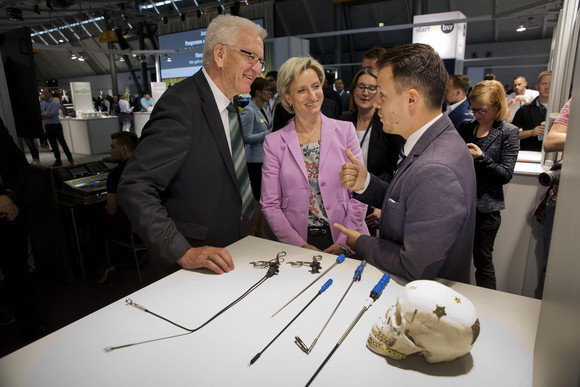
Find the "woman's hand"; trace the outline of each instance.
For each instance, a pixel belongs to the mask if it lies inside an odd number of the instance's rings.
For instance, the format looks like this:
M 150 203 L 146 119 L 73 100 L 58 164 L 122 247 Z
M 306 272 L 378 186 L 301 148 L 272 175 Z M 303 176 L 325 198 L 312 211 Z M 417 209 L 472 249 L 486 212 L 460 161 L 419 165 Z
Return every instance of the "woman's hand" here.
M 467 146 L 474 160 L 481 156 L 483 152 L 482 151 L 478 146 L 472 143 L 468 143 Z
M 320 250 L 314 246 L 312 245 L 306 244 L 301 247 L 303 248 L 309 249 L 317 251 L 322 251 Z
M 335 255 L 346 254 L 346 253 L 340 246 L 340 244 L 336 243 L 333 244 L 324 250 L 325 253 L 333 254 Z

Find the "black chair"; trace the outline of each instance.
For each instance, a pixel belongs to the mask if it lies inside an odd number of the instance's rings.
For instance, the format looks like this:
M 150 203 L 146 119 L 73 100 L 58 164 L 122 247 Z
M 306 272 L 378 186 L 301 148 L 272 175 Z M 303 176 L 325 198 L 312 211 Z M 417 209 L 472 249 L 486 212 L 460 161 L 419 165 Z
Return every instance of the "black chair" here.
M 132 250 L 141 286 L 145 285 L 144 284 L 141 273 L 141 269 L 137 252 L 147 250 L 144 244 L 140 239 L 136 233 L 130 232 L 128 238 L 121 238 L 114 236 L 107 236 L 105 240 L 107 257 L 108 270 L 115 267 L 111 265 L 110 253 L 109 250 L 111 245 L 118 245 Z M 108 276 L 112 284 L 112 276 Z

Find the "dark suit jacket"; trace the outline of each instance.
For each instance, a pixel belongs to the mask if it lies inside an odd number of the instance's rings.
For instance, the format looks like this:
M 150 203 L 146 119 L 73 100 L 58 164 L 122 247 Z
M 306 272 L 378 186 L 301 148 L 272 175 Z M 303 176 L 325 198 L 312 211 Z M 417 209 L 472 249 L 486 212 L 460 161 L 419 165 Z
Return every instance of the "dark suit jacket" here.
M 483 153 L 474 162 L 477 179 L 477 209 L 481 212 L 487 213 L 505 209 L 504 199 L 503 185 L 508 183 L 512 178 L 519 150 L 518 127 L 504 121 L 495 121 L 487 136 L 480 138 L 475 138 L 476 120 L 463 122 L 458 131 L 466 143 L 474 143 L 479 146 Z
M 391 180 L 398 160 L 400 149 L 405 144 L 405 139 L 398 135 L 384 133 L 382 123 L 376 111 L 372 120 L 372 125 L 371 132 L 367 134 L 370 138 L 367 160 L 367 170 L 374 175 L 387 182 Z M 349 111 L 342 114 L 340 119 L 346 121 L 351 121 L 356 128 L 357 122 L 357 112 Z
M 475 117 L 471 113 L 468 108 L 469 108 L 469 103 L 466 98 L 466 100 L 458 106 L 452 111 L 448 115 L 456 129 L 466 120 L 473 120 Z
M 243 236 L 240 223 L 242 200 L 238 187 L 231 155 L 218 109 L 207 80 L 201 70 L 193 76 L 168 89 L 156 104 L 149 120 L 143 129 L 142 136 L 134 154 L 129 160 L 121 178 L 118 193 L 121 204 L 126 214 L 152 254 L 163 259 L 169 264 L 173 264 L 192 246 L 208 245 L 222 247 L 235 242 Z
M 518 109 L 511 123 L 522 130 L 531 130 L 546 120 L 547 109 L 543 105 L 539 103 L 539 99 L 537 96 L 533 101 L 522 106 Z M 541 151 L 542 149 L 542 141 L 538 140 L 537 136 L 530 137 L 520 140 L 520 150 Z
M 366 191 L 356 197 L 367 204 L 381 208 L 380 238 L 362 236 L 358 238 L 355 249 L 358 254 L 372 264 L 392 274 L 401 276 L 409 280 L 428 279 L 439 277 L 468 283 L 475 224 L 476 181 L 472 158 L 463 141 L 447 116 L 442 115 L 420 138 L 402 164 L 390 183 L 385 183 L 373 175 Z

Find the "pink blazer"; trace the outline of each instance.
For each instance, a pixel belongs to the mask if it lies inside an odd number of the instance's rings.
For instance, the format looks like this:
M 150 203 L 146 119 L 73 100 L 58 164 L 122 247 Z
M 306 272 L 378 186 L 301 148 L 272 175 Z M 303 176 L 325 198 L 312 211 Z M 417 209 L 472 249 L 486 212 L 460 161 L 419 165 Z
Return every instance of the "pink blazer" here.
M 307 236 L 309 201 L 309 187 L 306 169 L 295 126 L 294 119 L 287 126 L 266 136 L 264 144 L 264 156 L 262 174 L 261 203 L 263 212 L 273 232 L 281 242 L 299 246 L 307 245 Z M 339 175 L 343 164 L 349 161 L 345 154 L 345 149 L 349 148 L 358 159 L 362 160 L 362 154 L 353 123 L 331 119 L 321 114 L 322 121 L 320 158 L 318 179 L 323 201 L 330 224 L 334 243 L 346 244 L 346 236 L 332 227 L 335 222 L 368 235 L 368 230 L 364 221 L 367 206 L 352 197 L 352 192 L 342 188 Z

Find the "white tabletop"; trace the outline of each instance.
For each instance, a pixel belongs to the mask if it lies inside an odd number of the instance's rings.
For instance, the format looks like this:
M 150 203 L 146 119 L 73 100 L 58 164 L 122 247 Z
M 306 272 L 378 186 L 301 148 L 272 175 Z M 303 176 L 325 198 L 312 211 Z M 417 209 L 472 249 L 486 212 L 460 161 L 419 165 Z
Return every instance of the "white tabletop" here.
M 188 335 L 106 352 L 103 348 L 183 333 L 181 329 L 125 303 L 122 299 L 44 338 L 0 359 L 0 386 L 296 386 L 305 385 L 361 310 L 372 289 L 384 273 L 368 264 L 360 282 L 355 283 L 311 353 L 307 356 L 294 344 L 294 336 L 299 335 L 307 345 L 315 338 L 349 284 L 360 261 L 348 259 L 333 269 L 275 317 L 270 316 L 316 277 L 306 267 L 294 268 L 283 262 L 279 275 L 269 279 L 244 299 L 199 331 Z M 476 307 L 481 324 L 481 333 L 470 353 L 449 363 L 427 364 L 422 357 L 412 356 L 403 361 L 388 360 L 368 350 L 365 344 L 372 325 L 394 303 L 405 282 L 393 277 L 382 296 L 364 315 L 313 382 L 312 386 L 375 384 L 405 386 L 531 386 L 533 349 L 541 301 L 464 284 L 441 281 L 469 298 Z M 253 268 L 248 262 L 273 259 L 279 251 L 287 251 L 285 262 L 300 260 L 312 261 L 313 251 L 252 237 L 248 237 L 228 247 L 237 269 L 221 276 L 202 272 L 181 270 L 129 296 L 135 302 L 190 329 L 199 326 L 261 279 L 267 271 Z M 329 277 L 335 281 L 262 355 L 256 363 L 249 367 L 250 360 L 269 343 L 314 296 Z M 322 272 L 335 262 L 337 256 L 322 254 Z

